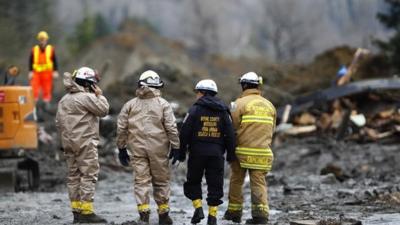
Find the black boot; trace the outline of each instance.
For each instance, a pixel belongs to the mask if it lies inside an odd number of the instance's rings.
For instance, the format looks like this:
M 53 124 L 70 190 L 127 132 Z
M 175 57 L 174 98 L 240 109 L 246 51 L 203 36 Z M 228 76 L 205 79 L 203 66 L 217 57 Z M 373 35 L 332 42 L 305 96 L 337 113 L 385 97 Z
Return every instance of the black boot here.
M 107 221 L 103 218 L 99 216 L 94 213 L 90 213 L 92 214 L 81 214 L 79 217 L 79 222 L 82 223 L 107 223 Z
M 203 210 L 203 208 L 201 207 L 197 208 L 196 208 L 192 217 L 191 222 L 192 224 L 196 224 L 200 222 L 201 220 L 205 218 Z
M 235 223 L 241 223 L 242 211 L 233 211 L 227 210 L 224 215 L 223 219 L 231 221 Z
M 217 218 L 213 216 L 210 215 L 208 216 L 207 225 L 217 225 Z
M 266 217 L 254 217 L 251 219 L 246 220 L 246 224 L 267 224 L 268 222 L 268 218 Z
M 73 223 L 80 223 L 80 213 L 78 212 L 72 212 L 73 214 Z
M 141 223 L 149 224 L 150 212 L 151 211 L 145 211 L 143 212 L 139 212 L 140 218 L 141 219 L 139 219 Z
M 159 215 L 159 225 L 172 225 L 173 223 L 173 222 L 168 212 L 160 214 Z

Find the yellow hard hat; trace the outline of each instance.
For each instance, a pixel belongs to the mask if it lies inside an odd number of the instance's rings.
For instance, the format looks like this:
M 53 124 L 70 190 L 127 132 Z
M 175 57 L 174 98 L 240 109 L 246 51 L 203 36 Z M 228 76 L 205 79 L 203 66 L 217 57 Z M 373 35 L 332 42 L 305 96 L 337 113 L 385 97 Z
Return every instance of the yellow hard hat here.
M 45 31 L 40 31 L 37 35 L 37 39 L 40 40 L 44 39 L 47 40 L 49 39 L 49 36 L 47 32 Z

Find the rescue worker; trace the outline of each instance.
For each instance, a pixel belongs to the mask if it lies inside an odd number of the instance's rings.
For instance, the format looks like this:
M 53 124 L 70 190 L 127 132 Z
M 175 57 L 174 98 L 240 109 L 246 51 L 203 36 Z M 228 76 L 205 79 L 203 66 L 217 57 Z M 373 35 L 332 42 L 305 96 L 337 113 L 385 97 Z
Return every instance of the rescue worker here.
M 249 173 L 250 179 L 252 210 L 252 218 L 246 221 L 247 224 L 267 224 L 269 213 L 266 178 L 266 174 L 271 170 L 273 158 L 273 153 L 271 149 L 272 136 L 274 132 L 276 121 L 276 112 L 275 108 L 271 102 L 261 96 L 260 86 L 263 79 L 253 72 L 245 73 L 240 79 L 240 82 L 243 92 L 241 96 L 232 104 L 232 116 L 234 127 L 236 131 L 236 141 L 237 145 L 235 153 L 238 160 L 231 163 L 231 172 L 228 209 L 224 215 L 224 219 L 239 223 L 241 222 L 243 203 L 243 199 L 242 186 L 247 172 Z
M 227 152 L 227 162 L 234 161 L 235 141 L 235 137 L 229 109 L 222 101 L 215 96 L 218 92 L 216 83 L 212 80 L 206 79 L 197 83 L 195 89 L 197 100 L 189 110 L 183 123 L 180 134 L 181 146 L 181 151 L 179 155 L 174 156 L 177 160 L 184 161 L 187 149 L 189 150 L 187 180 L 184 184 L 184 195 L 191 200 L 195 209 L 191 222 L 193 224 L 199 223 L 204 217 L 202 206 L 202 187 L 201 189 L 203 175 L 205 175 L 208 188 L 207 202 L 209 211 L 208 220 L 208 224 L 212 225 L 217 224 L 217 214 L 218 206 L 223 203 L 221 199 L 223 197 L 224 153 Z
M 99 132 L 99 117 L 103 117 L 107 115 L 109 110 L 109 104 L 106 98 L 102 95 L 102 91 L 96 84 L 98 80 L 95 71 L 87 67 L 82 67 L 72 74 L 68 73 L 64 73 L 64 84 L 68 93 L 59 101 L 56 117 L 56 124 L 61 136 L 62 147 L 64 151 L 68 169 L 67 185 L 74 219 L 73 223 L 106 223 L 106 220 L 95 214 L 93 204 L 96 183 L 98 178 L 99 168 L 98 156 Z
M 119 149 L 119 157 L 122 165 L 127 166 L 132 164 L 134 172 L 134 192 L 141 223 L 148 224 L 150 215 L 150 189 L 152 184 L 154 199 L 158 206 L 159 224 L 174 224 L 169 215 L 170 180 L 169 157 L 169 150 L 176 152 L 179 151 L 179 138 L 176 124 L 176 120 L 171 106 L 166 100 L 161 97 L 161 93 L 159 89 L 164 85 L 159 76 L 156 72 L 149 70 L 142 73 L 139 79 L 135 97 L 124 105 L 118 117 L 117 138 L 117 146 Z
M 342 65 L 337 72 L 336 77 L 333 83 L 334 83 L 335 87 L 336 86 L 340 85 L 338 83 L 340 79 L 348 73 L 348 70 L 346 66 L 344 65 Z
M 20 72 L 18 67 L 14 65 L 10 65 L 7 69 L 4 76 L 4 85 L 8 85 L 10 86 L 15 85 L 16 79 Z
M 41 93 L 42 100 L 48 105 L 52 101 L 52 96 L 53 78 L 58 78 L 58 65 L 54 46 L 48 44 L 49 35 L 44 31 L 40 31 L 37 36 L 37 39 L 39 43 L 32 48 L 29 60 L 29 74 L 30 84 L 32 87 L 35 100 L 38 101 Z

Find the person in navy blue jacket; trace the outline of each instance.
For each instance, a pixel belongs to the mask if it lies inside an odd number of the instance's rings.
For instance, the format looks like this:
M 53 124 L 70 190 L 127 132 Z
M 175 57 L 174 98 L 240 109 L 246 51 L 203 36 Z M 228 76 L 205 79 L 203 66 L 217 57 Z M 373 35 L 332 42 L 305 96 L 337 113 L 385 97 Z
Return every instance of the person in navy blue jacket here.
M 202 206 L 202 194 L 201 184 L 204 173 L 208 187 L 207 203 L 209 207 L 208 224 L 217 224 L 216 214 L 217 216 L 218 205 L 222 204 L 223 190 L 224 156 L 226 151 L 226 159 L 229 163 L 235 159 L 235 136 L 229 109 L 219 98 L 215 97 L 218 91 L 216 83 L 212 80 L 202 80 L 196 84 L 195 91 L 197 96 L 197 100 L 189 110 L 184 120 L 180 134 L 181 149 L 173 157 L 181 161 L 185 160 L 186 151 L 189 151 L 187 180 L 184 184 L 184 193 L 186 197 L 192 200 L 195 211 L 191 221 L 193 225 L 199 223 L 204 217 Z

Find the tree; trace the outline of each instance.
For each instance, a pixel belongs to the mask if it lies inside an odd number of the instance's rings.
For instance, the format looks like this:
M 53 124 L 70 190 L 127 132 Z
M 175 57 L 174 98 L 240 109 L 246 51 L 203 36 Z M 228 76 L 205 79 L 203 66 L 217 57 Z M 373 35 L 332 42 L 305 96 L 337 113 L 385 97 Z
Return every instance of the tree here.
M 389 7 L 387 12 L 383 13 L 382 12 L 377 14 L 378 19 L 385 27 L 389 29 L 394 30 L 394 35 L 388 39 L 388 41 L 384 41 L 378 40 L 376 43 L 387 56 L 395 72 L 400 72 L 400 0 L 384 0 Z
M 75 30 L 71 37 L 68 40 L 70 48 L 73 54 L 77 53 L 89 46 L 92 42 L 101 37 L 108 35 L 111 31 L 110 26 L 103 17 L 102 15 L 98 14 L 91 16 L 86 14 L 82 21 L 76 25 Z
M 265 18 L 259 30 L 261 38 L 270 43 L 268 46 L 271 46 L 274 51 L 275 58 L 279 61 L 296 61 L 301 54 L 306 54 L 311 48 L 311 38 L 308 31 L 315 23 L 310 13 L 306 14 L 301 9 L 302 4 L 295 0 L 281 0 L 279 1 L 264 1 L 262 6 L 265 14 Z
M 221 3 L 217 1 L 209 0 L 205 0 L 203 1 L 187 1 L 185 4 L 187 9 L 184 13 L 184 17 L 186 18 L 186 22 L 187 26 L 185 26 L 186 30 L 184 31 L 189 37 L 193 41 L 191 47 L 194 51 L 195 55 L 200 57 L 206 54 L 215 53 L 219 51 L 219 39 L 218 32 L 219 28 L 218 19 L 218 11 Z
M 17 58 L 27 53 L 29 51 L 21 49 L 29 49 L 31 44 L 35 42 L 36 34 L 41 30 L 45 30 L 49 32 L 52 37 L 53 34 L 55 19 L 48 19 L 53 17 L 53 8 L 55 4 L 50 0 L 38 0 L 34 1 L 16 0 L 11 1 L 7 0 L 0 0 L 0 50 L 1 48 L 0 57 L 5 57 L 9 60 L 12 58 Z

